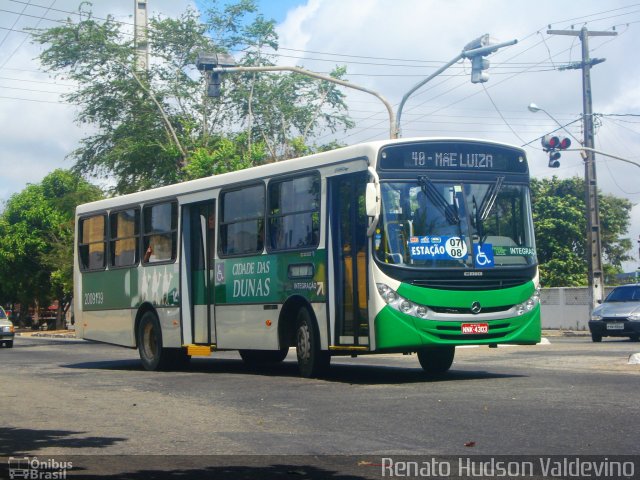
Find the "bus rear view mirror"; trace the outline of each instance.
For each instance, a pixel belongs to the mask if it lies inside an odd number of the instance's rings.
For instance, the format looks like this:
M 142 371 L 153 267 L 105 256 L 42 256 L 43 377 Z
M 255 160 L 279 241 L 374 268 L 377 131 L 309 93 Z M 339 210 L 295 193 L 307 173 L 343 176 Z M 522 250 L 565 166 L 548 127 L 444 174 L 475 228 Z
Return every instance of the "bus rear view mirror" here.
M 366 210 L 367 216 L 373 217 L 377 216 L 378 208 L 378 204 L 376 184 L 372 183 L 367 183 L 366 188 L 366 194 L 365 198 L 366 204 Z

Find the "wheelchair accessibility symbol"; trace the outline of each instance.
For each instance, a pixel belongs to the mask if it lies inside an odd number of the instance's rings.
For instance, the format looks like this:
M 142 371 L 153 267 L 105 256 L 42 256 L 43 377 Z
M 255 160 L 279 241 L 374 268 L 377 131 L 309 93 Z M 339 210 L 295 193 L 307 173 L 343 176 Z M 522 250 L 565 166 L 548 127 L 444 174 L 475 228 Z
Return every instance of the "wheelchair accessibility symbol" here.
M 474 259 L 476 268 L 494 268 L 494 258 L 492 244 L 488 244 L 474 244 Z

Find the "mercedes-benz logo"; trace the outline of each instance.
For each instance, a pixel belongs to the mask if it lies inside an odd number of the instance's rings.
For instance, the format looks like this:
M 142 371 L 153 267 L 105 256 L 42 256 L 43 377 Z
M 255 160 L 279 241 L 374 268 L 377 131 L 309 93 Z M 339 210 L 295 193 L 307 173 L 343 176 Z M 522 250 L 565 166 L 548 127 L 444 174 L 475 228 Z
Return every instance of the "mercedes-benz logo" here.
M 471 312 L 474 314 L 478 314 L 480 313 L 482 309 L 481 305 L 478 301 L 474 301 L 471 306 Z

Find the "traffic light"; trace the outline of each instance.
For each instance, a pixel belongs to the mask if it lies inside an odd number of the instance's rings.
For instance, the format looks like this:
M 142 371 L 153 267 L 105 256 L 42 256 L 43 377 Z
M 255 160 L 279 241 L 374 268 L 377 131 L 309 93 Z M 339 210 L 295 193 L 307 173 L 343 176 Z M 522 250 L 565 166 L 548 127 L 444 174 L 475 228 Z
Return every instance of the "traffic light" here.
M 561 156 L 560 150 L 567 150 L 571 145 L 571 140 L 566 137 L 562 137 L 562 138 L 552 134 L 548 134 L 541 138 L 541 143 L 544 151 L 549 153 L 549 161 L 548 166 L 551 168 L 558 168 L 560 164 L 559 160 Z
M 483 83 L 489 81 L 489 74 L 483 70 L 488 70 L 490 65 L 490 61 L 481 55 L 477 55 L 472 57 L 471 61 L 472 65 L 471 80 L 472 83 Z
M 221 74 L 216 72 L 209 72 L 209 77 L 207 83 L 207 96 L 217 98 L 221 96 Z
M 548 164 L 549 168 L 558 168 L 560 165 L 559 159 L 561 155 L 560 152 L 555 151 L 551 151 L 550 153 L 549 151 L 549 162 Z

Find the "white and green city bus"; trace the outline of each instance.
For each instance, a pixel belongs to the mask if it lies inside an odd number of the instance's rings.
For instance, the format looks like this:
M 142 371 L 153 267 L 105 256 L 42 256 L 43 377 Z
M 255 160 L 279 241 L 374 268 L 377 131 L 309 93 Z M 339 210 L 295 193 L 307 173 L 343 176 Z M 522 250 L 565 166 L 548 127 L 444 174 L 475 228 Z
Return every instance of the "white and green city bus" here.
M 372 142 L 81 205 L 76 212 L 75 299 L 76 332 L 79 337 L 138 349 L 144 367 L 150 370 L 172 368 L 194 356 L 235 349 L 246 363 L 257 365 L 283 361 L 291 347 L 295 347 L 300 373 L 306 377 L 318 376 L 328 368 L 331 356 L 385 353 L 416 353 L 421 366 L 429 373 L 443 373 L 451 367 L 456 345 L 537 344 L 541 333 L 538 278 L 526 156 L 522 149 L 501 143 L 455 138 L 421 138 Z

